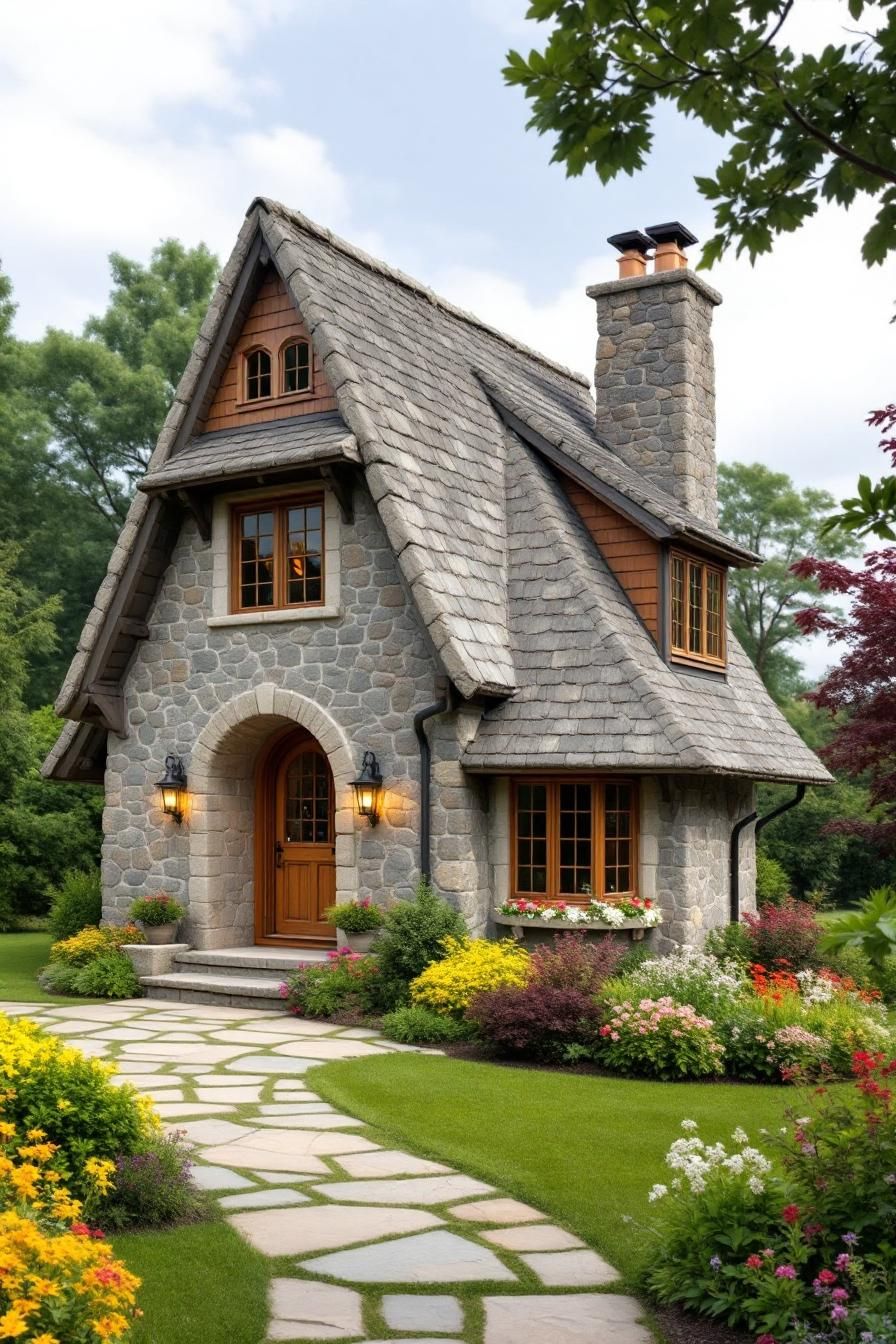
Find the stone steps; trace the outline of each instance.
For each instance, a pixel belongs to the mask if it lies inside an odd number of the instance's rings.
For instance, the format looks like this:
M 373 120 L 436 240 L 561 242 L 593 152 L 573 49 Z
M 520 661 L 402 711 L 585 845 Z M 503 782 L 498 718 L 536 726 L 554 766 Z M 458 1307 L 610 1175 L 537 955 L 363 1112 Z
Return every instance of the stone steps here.
M 175 971 L 170 973 L 140 977 L 148 998 L 182 1002 L 217 1004 L 224 1006 L 281 1009 L 284 1005 L 279 993 L 280 980 L 260 975 L 214 974 L 190 974 L 183 971 Z
M 247 946 L 214 950 L 192 950 L 181 946 L 166 960 L 140 968 L 149 971 L 139 977 L 148 998 L 239 1007 L 282 1009 L 279 988 L 286 976 L 300 965 L 320 965 L 327 961 L 326 949 Z

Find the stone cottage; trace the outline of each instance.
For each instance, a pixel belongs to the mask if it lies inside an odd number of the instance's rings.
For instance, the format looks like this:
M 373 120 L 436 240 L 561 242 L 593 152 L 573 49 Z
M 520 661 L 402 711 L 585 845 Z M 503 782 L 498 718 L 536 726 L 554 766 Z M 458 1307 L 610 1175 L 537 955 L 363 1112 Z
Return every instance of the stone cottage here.
M 756 780 L 823 783 L 829 775 L 784 720 L 725 624 L 727 571 L 758 560 L 717 528 L 711 316 L 721 296 L 688 268 L 683 247 L 695 241 L 678 223 L 614 237 L 621 274 L 587 290 L 597 309 L 596 405 L 586 380 L 521 345 L 281 204 L 261 198 L 250 205 L 88 620 L 56 708 L 69 722 L 44 768 L 50 778 L 104 783 L 104 917 L 121 921 L 135 895 L 165 889 L 189 906 L 184 936 L 197 949 L 231 967 L 250 964 L 252 949 L 324 948 L 333 938 L 322 912 L 337 898 L 409 896 L 422 871 L 462 910 L 474 934 L 489 932 L 495 905 L 510 896 L 573 902 L 638 893 L 660 904 L 665 922 L 653 936 L 659 947 L 694 941 L 727 918 L 733 885 L 746 906 L 753 891 L 752 814 Z M 180 790 L 166 812 L 160 778 Z

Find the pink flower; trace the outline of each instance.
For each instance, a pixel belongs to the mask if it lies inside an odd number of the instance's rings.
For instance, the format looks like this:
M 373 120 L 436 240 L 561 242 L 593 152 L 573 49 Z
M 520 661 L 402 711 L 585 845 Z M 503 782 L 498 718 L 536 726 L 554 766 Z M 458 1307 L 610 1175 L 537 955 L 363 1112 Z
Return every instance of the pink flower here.
M 835 1269 L 841 1272 L 845 1271 L 849 1266 L 851 1262 L 851 1256 L 847 1253 L 840 1253 L 835 1260 Z
M 775 1337 L 769 1334 L 764 1334 L 756 1339 L 756 1344 L 777 1344 Z
M 833 1289 L 831 1296 L 834 1301 L 842 1303 L 848 1300 L 849 1296 L 848 1292 L 841 1287 Z
M 838 1323 L 847 1319 L 849 1314 L 847 1309 L 841 1305 L 835 1305 L 831 1312 L 831 1318 L 832 1322 Z
M 779 1278 L 796 1279 L 797 1275 L 796 1270 L 791 1264 L 778 1266 L 775 1271 L 775 1276 Z

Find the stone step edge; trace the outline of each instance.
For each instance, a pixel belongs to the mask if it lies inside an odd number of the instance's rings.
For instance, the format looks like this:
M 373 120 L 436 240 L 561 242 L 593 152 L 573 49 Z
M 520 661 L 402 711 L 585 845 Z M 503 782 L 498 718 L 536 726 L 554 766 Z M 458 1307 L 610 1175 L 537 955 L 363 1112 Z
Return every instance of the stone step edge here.
M 195 990 L 206 993 L 217 993 L 225 996 L 240 995 L 247 997 L 271 999 L 281 1003 L 278 981 L 260 976 L 253 977 L 249 976 L 190 974 L 181 971 L 140 977 L 141 986 L 150 989 Z
M 304 956 L 298 948 L 294 956 L 286 957 L 282 955 L 269 957 L 248 957 L 227 953 L 192 951 L 176 953 L 172 963 L 172 972 L 211 975 L 233 971 L 244 971 L 258 977 L 282 977 L 300 966 L 312 965 L 317 966 L 325 964 L 325 958 Z

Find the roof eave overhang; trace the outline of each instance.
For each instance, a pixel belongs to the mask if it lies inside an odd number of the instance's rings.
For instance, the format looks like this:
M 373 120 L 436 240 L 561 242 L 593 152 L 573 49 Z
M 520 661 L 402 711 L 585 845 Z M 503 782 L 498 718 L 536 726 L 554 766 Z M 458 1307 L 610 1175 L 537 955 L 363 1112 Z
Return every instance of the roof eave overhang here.
M 695 766 L 649 765 L 627 765 L 585 764 L 541 763 L 525 764 L 509 762 L 478 763 L 467 761 L 462 757 L 460 763 L 466 774 L 481 776 L 536 775 L 610 774 L 643 777 L 672 776 L 734 778 L 748 779 L 757 783 L 802 784 L 812 787 L 827 787 L 835 781 L 828 772 L 821 776 L 798 772 L 760 772 L 708 765 Z
M 43 778 L 56 782 L 103 784 L 104 780 L 107 749 L 107 728 L 96 721 L 65 725 L 58 746 L 49 755 L 41 768 Z
M 760 557 L 735 547 L 727 547 L 687 528 L 676 529 L 627 496 L 617 488 L 606 483 L 557 445 L 551 442 L 504 405 L 487 386 L 483 385 L 485 392 L 504 424 L 554 467 L 612 508 L 655 540 L 663 542 L 681 542 L 709 553 L 733 567 L 752 567 L 760 562 Z

